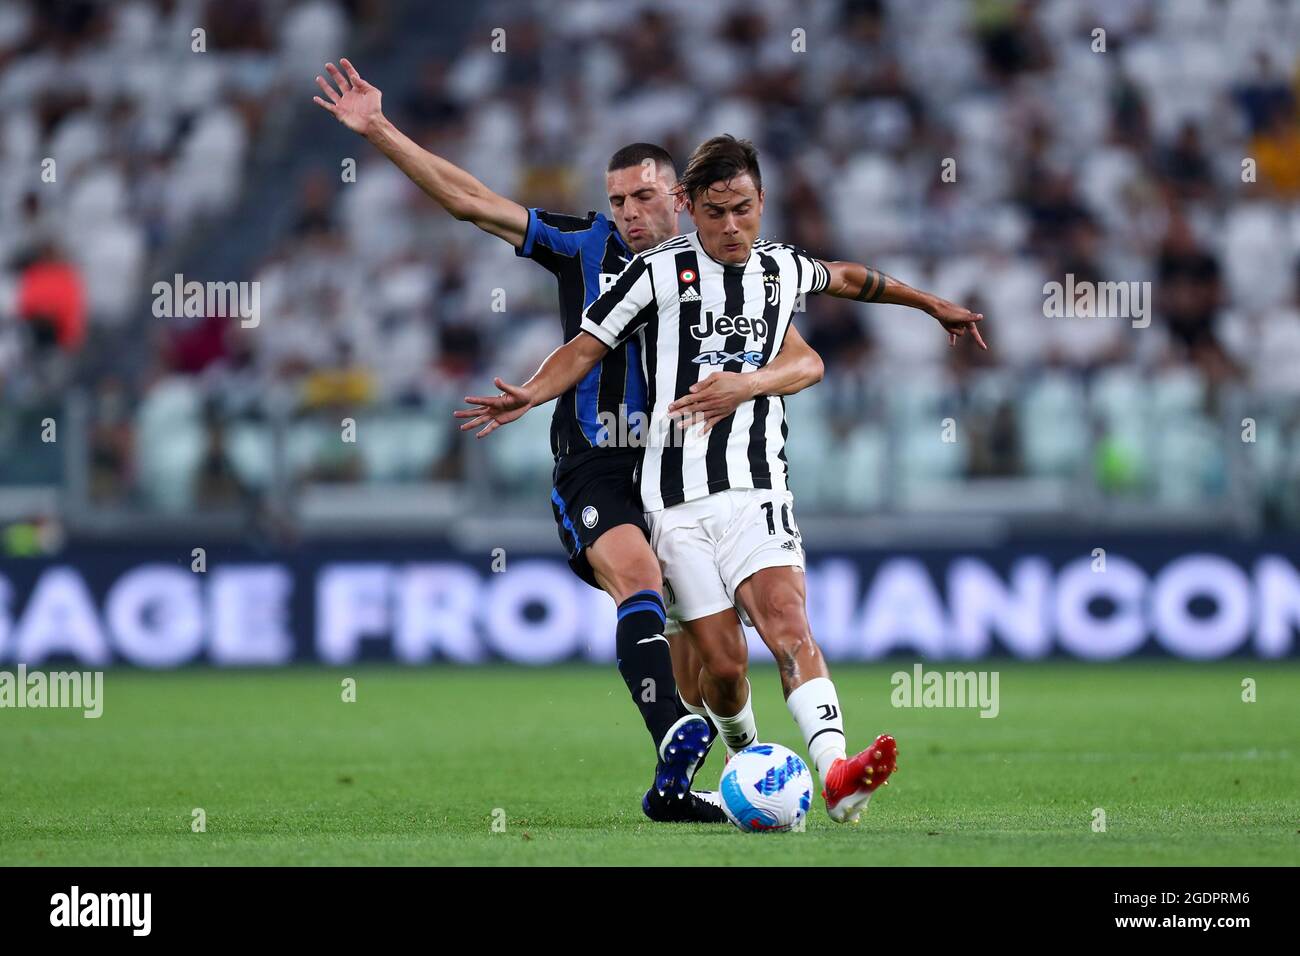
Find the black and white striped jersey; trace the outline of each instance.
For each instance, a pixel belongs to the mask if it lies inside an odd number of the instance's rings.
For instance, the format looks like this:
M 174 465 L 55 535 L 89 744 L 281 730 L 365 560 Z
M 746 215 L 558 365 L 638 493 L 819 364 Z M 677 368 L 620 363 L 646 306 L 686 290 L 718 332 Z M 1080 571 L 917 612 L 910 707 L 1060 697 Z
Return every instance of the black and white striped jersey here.
M 784 403 L 780 397 L 762 397 L 746 402 L 704 436 L 698 425 L 682 429 L 667 418 L 668 405 L 715 371 L 752 372 L 766 364 L 778 353 L 802 294 L 822 292 L 830 279 L 824 264 L 790 245 L 759 240 L 745 265 L 721 264 L 704 251 L 695 232 L 667 241 L 634 257 L 610 288 L 585 309 L 581 328 L 612 349 L 639 335 L 647 388 L 648 426 L 639 480 L 644 509 L 655 511 L 731 488 L 785 489 L 788 468 L 784 450 L 786 427 Z

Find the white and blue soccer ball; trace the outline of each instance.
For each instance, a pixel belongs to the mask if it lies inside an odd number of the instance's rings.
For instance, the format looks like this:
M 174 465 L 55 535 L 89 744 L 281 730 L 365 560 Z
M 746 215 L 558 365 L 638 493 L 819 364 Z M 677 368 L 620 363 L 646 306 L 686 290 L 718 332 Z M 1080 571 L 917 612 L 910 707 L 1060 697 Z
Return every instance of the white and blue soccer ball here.
M 727 764 L 723 772 L 719 789 L 724 811 L 734 825 L 744 832 L 784 831 L 801 828 L 811 804 L 813 787 L 813 778 L 806 763 L 790 749 L 777 744 L 760 743 L 752 745 L 738 752 Z

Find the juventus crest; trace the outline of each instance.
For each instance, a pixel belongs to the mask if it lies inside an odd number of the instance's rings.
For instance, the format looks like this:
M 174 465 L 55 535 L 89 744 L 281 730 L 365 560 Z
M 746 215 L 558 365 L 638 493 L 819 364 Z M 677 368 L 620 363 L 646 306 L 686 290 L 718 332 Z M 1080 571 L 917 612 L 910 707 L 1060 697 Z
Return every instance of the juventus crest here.
M 780 289 L 781 277 L 779 273 L 775 274 L 768 273 L 763 275 L 763 281 L 767 303 L 773 306 L 778 305 L 780 300 Z

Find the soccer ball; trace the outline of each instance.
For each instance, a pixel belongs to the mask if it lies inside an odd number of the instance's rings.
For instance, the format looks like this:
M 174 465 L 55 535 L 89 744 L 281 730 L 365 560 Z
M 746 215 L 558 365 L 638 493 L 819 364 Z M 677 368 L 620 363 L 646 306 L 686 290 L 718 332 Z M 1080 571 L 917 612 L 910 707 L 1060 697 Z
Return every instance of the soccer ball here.
M 778 744 L 754 744 L 738 752 L 726 765 L 719 786 L 724 812 L 734 825 L 744 832 L 781 831 L 801 828 L 811 803 L 813 785 L 812 776 L 805 762 L 791 750 Z

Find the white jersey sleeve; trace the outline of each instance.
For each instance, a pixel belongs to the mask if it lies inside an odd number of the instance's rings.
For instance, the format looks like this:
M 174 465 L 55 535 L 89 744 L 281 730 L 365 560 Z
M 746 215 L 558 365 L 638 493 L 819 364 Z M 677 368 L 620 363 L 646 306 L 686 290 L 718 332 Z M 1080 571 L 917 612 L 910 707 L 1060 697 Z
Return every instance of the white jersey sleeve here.
M 822 261 L 813 257 L 801 249 L 790 247 L 792 252 L 799 266 L 799 289 L 801 293 L 815 294 L 823 292 L 829 284 L 829 271 Z
M 649 319 L 655 300 L 651 271 L 643 257 L 639 255 L 631 260 L 613 284 L 584 310 L 581 325 L 582 330 L 594 336 L 611 349 L 616 348 L 637 332 Z

